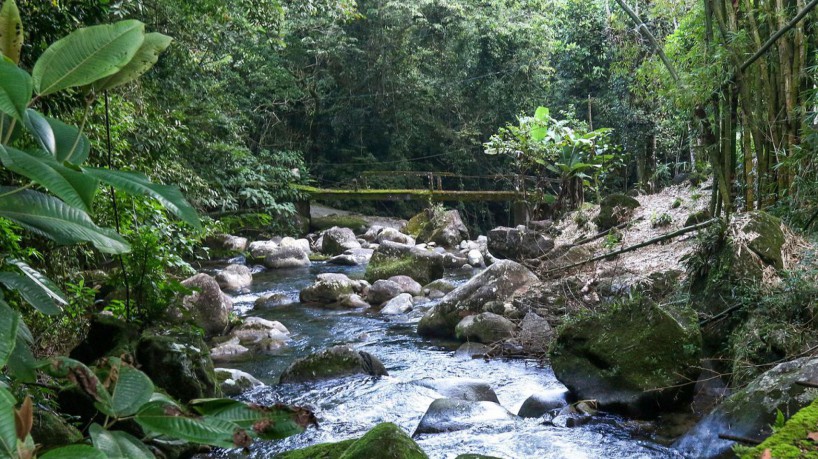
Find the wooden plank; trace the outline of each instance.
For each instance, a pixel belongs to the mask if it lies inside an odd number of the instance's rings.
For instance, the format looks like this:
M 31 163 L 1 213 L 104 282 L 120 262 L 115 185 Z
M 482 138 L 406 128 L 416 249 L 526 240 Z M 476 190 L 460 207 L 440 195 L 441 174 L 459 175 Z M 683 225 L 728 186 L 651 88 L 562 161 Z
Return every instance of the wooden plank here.
M 493 201 L 498 202 L 519 200 L 522 196 L 514 191 L 439 191 L 411 189 L 378 190 L 370 189 L 351 190 L 337 189 L 323 189 L 312 187 L 296 185 L 295 188 L 310 195 L 310 199 L 347 200 L 368 200 L 391 201 L 416 200 L 451 201 L 473 202 L 478 201 Z

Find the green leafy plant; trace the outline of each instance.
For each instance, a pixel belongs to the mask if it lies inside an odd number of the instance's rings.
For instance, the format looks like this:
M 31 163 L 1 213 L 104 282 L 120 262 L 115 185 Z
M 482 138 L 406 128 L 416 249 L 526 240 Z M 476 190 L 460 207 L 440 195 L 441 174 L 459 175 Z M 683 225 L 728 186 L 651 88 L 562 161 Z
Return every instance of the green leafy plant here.
M 650 221 L 653 228 L 657 228 L 669 226 L 672 222 L 672 217 L 667 213 L 663 213 L 658 215 L 651 215 Z

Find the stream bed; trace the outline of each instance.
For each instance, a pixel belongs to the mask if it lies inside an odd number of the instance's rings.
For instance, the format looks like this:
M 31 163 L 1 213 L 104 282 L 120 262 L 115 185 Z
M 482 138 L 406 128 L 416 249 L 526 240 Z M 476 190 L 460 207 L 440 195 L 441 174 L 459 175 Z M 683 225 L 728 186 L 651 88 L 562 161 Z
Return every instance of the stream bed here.
M 240 369 L 255 376 L 267 385 L 244 393 L 240 399 L 265 405 L 279 402 L 309 407 L 316 412 L 320 427 L 277 442 L 258 442 L 251 448 L 250 457 L 267 458 L 281 452 L 324 442 L 333 442 L 360 436 L 380 422 L 393 422 L 412 435 L 428 407 L 437 396 L 432 390 L 413 383 L 419 380 L 460 378 L 483 380 L 494 389 L 502 406 L 515 414 L 525 399 L 534 394 L 565 390 L 548 367 L 532 360 L 480 359 L 457 359 L 453 355 L 458 343 L 423 339 L 415 333 L 418 320 L 435 302 L 420 303 L 407 315 L 386 317 L 374 312 L 306 307 L 297 302 L 300 289 L 311 284 L 318 273 L 341 272 L 352 278 L 363 278 L 365 266 L 341 267 L 317 262 L 310 269 L 266 271 L 255 274 L 251 292 L 234 296 L 234 307 L 246 314 L 279 321 L 289 328 L 293 341 L 275 353 L 255 355 L 251 359 L 220 364 L 216 366 Z M 505 422 L 478 423 L 467 430 L 414 436 L 420 447 L 433 459 L 450 459 L 466 452 L 507 458 L 680 458 L 674 450 L 639 438 L 637 424 L 614 415 L 600 414 L 588 424 L 571 428 L 560 428 L 545 424 L 543 420 L 518 418 Z M 280 374 L 296 359 L 336 344 L 348 344 L 357 349 L 366 351 L 382 360 L 390 375 L 379 378 L 356 376 L 308 384 L 277 384 Z M 294 304 L 261 311 L 252 310 L 256 298 L 272 293 L 283 293 L 292 298 Z M 468 273 L 450 279 L 461 284 L 468 279 Z

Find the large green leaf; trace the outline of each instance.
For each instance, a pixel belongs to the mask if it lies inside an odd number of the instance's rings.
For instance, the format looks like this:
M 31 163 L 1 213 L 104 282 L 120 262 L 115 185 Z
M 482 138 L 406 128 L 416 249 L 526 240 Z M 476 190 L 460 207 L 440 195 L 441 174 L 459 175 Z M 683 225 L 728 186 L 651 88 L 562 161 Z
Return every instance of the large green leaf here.
M 106 455 L 110 459 L 149 459 L 155 457 L 151 451 L 139 440 L 133 436 L 125 432 L 119 431 L 109 431 L 94 422 L 89 429 L 90 436 L 95 447 Z
M 0 113 L 0 143 L 11 143 L 18 139 L 22 129 L 23 123 L 18 122 L 14 118 L 3 113 Z M 11 130 L 11 134 L 9 136 L 9 130 Z
M 16 431 L 14 410 L 16 402 L 12 394 L 3 388 L 0 388 L 0 457 L 6 457 L 11 458 L 16 456 L 17 438 Z
M 21 50 L 24 38 L 22 22 L 18 8 L 14 0 L 5 0 L 0 11 L 0 54 L 8 58 L 16 64 L 20 61 Z
M 0 145 L 0 159 L 5 167 L 14 172 L 25 177 L 42 186 L 71 206 L 89 212 L 95 194 L 97 190 L 98 182 L 95 178 L 64 166 L 56 161 L 43 151 L 41 155 L 30 154 L 13 148 Z
M 550 110 L 546 107 L 540 106 L 536 109 L 534 117 L 537 121 L 546 122 L 550 119 Z
M 32 80 L 28 73 L 4 59 L 0 58 L 0 112 L 4 113 L 21 122 L 23 121 L 26 108 L 31 98 L 33 90 L 33 85 Z
M 228 448 L 235 447 L 234 437 L 243 438 L 241 429 L 235 424 L 231 422 L 217 419 L 209 419 L 189 415 L 185 413 L 176 405 L 162 401 L 152 401 L 144 406 L 135 416 L 136 422 L 148 432 L 194 443 L 206 444 Z
M 149 402 L 154 390 L 154 385 L 148 376 L 142 372 L 126 364 L 117 358 L 108 358 L 108 364 L 111 368 L 106 368 L 110 375 L 115 376 L 115 381 L 112 381 L 113 389 L 109 389 L 111 393 L 111 400 L 110 405 L 99 404 L 98 408 L 105 414 L 115 418 L 123 418 L 134 414 L 144 405 Z
M 171 44 L 173 38 L 159 33 L 154 32 L 145 34 L 143 43 L 131 61 L 121 70 L 115 74 L 102 80 L 98 81 L 93 85 L 96 91 L 101 91 L 110 89 L 131 82 L 145 73 L 157 63 L 160 54 Z
M 60 313 L 61 309 L 55 303 L 52 297 L 35 282 L 28 277 L 14 272 L 0 272 L 0 284 L 4 285 L 11 290 L 16 291 L 30 304 L 35 308 L 41 312 L 48 315 L 55 315 Z
M 46 276 L 39 271 L 33 268 L 23 261 L 15 258 L 6 258 L 6 263 L 16 266 L 19 270 L 33 281 L 38 284 L 40 288 L 46 292 L 52 299 L 62 305 L 67 305 L 67 300 L 58 286 Z
M 110 394 L 94 372 L 81 362 L 62 356 L 57 356 L 46 360 L 39 364 L 40 369 L 53 377 L 67 380 L 75 385 L 79 389 L 101 405 L 111 406 L 112 402 Z
M 22 320 L 18 329 L 17 342 L 9 359 L 7 364 L 9 372 L 14 379 L 18 382 L 25 383 L 35 383 L 37 378 L 36 367 L 36 360 L 30 347 L 31 343 L 27 341 L 22 330 L 25 328 Z
M 67 205 L 56 198 L 37 192 L 28 190 L 18 191 L 5 187 L 0 187 L 0 216 L 7 218 L 36 233 L 51 239 L 60 244 L 71 244 L 86 241 L 90 242 L 100 251 L 108 253 L 124 253 L 129 251 L 130 247 L 124 239 L 113 231 L 98 227 L 85 212 Z
M 90 140 L 75 127 L 64 123 L 54 118 L 46 117 L 32 109 L 27 109 L 25 119 L 25 125 L 28 130 L 35 138 L 45 151 L 51 153 L 58 162 L 67 162 L 77 165 L 82 164 L 87 159 L 90 152 Z
M 17 342 L 17 337 L 19 325 L 19 314 L 10 307 L 2 300 L 0 300 L 0 369 L 3 368 L 11 355 Z
M 316 423 L 312 412 L 303 408 L 279 404 L 269 407 L 245 403 L 229 399 L 196 400 L 191 404 L 195 410 L 208 417 L 232 422 L 257 437 L 268 440 L 285 438 L 303 432 L 307 427 Z
M 167 209 L 181 219 L 195 228 L 200 228 L 200 222 L 196 211 L 185 199 L 178 188 L 174 186 L 161 185 L 152 183 L 147 177 L 139 173 L 96 168 L 84 167 L 83 171 L 101 181 L 112 186 L 117 189 L 131 194 L 146 195 L 158 200 Z
M 52 44 L 41 56 L 36 63 L 32 73 L 35 91 L 41 95 L 47 95 L 67 88 L 87 85 L 116 73 L 128 64 L 139 49 L 144 39 L 144 24 L 135 20 L 126 20 L 114 24 L 98 25 L 80 29 Z
M 72 445 L 50 450 L 38 458 L 40 459 L 106 459 L 105 453 L 89 445 Z

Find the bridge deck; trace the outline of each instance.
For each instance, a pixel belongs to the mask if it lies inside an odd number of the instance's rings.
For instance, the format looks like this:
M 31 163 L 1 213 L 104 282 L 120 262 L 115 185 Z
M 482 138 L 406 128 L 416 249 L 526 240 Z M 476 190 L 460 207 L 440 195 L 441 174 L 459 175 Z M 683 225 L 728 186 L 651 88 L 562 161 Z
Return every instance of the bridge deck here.
M 295 188 L 310 195 L 310 199 L 358 200 L 400 201 L 409 200 L 454 201 L 514 201 L 522 199 L 523 195 L 515 191 L 456 191 L 413 189 L 393 189 L 389 190 L 367 189 L 352 190 L 340 189 L 324 189 L 307 186 L 297 185 Z

